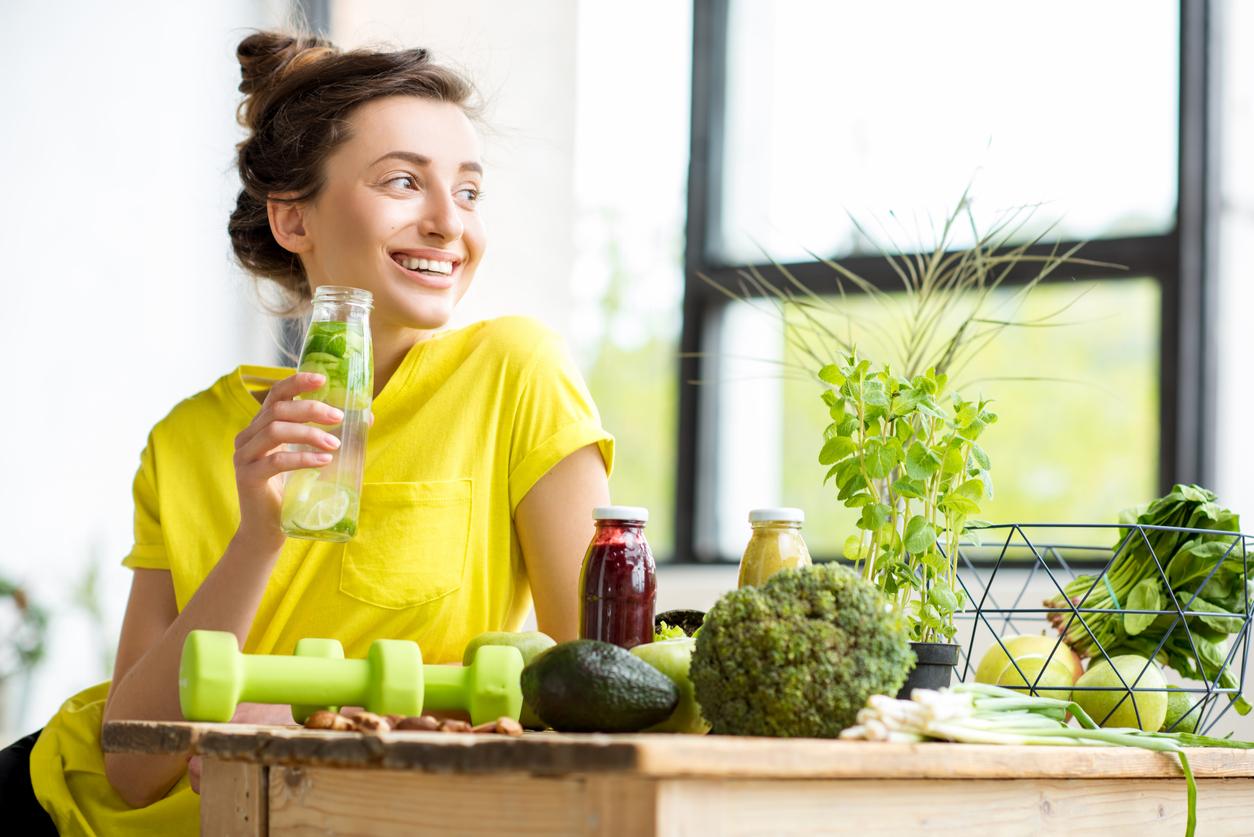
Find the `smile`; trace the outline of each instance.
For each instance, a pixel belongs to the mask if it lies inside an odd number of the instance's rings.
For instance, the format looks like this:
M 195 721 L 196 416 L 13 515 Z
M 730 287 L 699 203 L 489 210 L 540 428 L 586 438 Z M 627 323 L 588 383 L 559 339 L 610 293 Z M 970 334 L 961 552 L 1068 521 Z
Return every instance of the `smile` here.
M 452 274 L 455 265 L 454 261 L 411 257 L 401 253 L 396 253 L 391 256 L 399 265 L 408 270 L 431 275 L 448 276 Z

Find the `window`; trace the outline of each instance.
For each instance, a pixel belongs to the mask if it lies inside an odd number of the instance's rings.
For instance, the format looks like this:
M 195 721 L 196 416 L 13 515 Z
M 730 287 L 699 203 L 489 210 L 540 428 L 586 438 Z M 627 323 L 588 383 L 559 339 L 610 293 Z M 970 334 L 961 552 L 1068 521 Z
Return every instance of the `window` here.
M 814 554 L 833 557 L 853 525 L 816 463 L 825 417 L 817 384 L 779 373 L 790 363 L 785 318 L 760 310 L 770 300 L 740 276 L 751 265 L 780 286 L 787 282 L 770 262 L 784 263 L 801 288 L 834 300 L 840 310 L 894 325 L 874 301 L 845 282 L 846 298 L 836 298 L 835 272 L 819 258 L 834 258 L 891 296 L 903 285 L 881 254 L 927 253 L 935 242 L 934 229 L 970 183 L 974 226 L 985 231 L 1011 208 L 1040 203 L 1013 243 L 1043 238 L 1034 253 L 1087 241 L 1078 256 L 1104 265 L 1070 264 L 1031 291 L 1017 315 L 1028 322 L 1056 312 L 1047 327 L 1008 329 L 956 379 L 965 394 L 990 396 L 1001 419 L 987 435 L 997 493 L 981 515 L 997 522 L 1109 522 L 1123 508 L 1149 499 L 1173 481 L 1207 481 L 1213 472 L 1209 441 L 1212 354 L 1203 317 L 1207 309 L 1205 222 L 1208 208 L 1206 2 L 1120 0 L 1095 6 L 1075 0 L 1035 7 L 973 0 L 941 4 L 898 1 L 876 4 L 749 0 L 696 0 L 694 16 L 693 117 L 681 378 L 699 385 L 681 387 L 677 551 L 681 560 L 736 560 L 743 545 L 747 509 L 757 505 L 796 504 L 809 512 L 808 532 Z M 1008 305 L 1030 273 L 1012 272 L 1002 293 Z M 964 229 L 951 238 L 951 249 L 968 246 L 973 239 Z M 732 302 L 706 279 L 744 297 Z
M 627 16 L 617 6 L 586 0 L 578 6 L 575 172 L 576 207 L 573 341 L 604 424 L 616 437 L 618 454 L 609 486 L 615 503 L 649 507 L 648 539 L 658 561 L 674 555 L 675 469 L 679 312 L 683 289 L 682 250 L 691 59 L 691 9 L 686 4 L 655 0 L 635 4 Z M 639 44 L 649 43 L 647 59 L 641 56 Z

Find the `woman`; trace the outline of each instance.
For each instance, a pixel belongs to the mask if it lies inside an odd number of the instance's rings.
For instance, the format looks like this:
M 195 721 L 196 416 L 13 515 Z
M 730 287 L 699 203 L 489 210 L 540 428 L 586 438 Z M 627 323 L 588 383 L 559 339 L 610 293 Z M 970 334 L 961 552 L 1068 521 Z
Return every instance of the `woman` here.
M 431 662 L 456 662 L 468 640 L 484 630 L 518 629 L 534 599 L 539 628 L 560 640 L 576 636 L 579 560 L 592 532 L 591 509 L 606 503 L 613 444 L 559 338 L 528 319 L 505 318 L 438 333 L 472 280 L 487 243 L 477 207 L 484 177 L 468 82 L 417 50 L 340 52 L 324 40 L 258 32 L 238 46 L 245 99 L 238 115 L 251 134 L 237 149 L 243 189 L 228 226 L 235 252 L 243 266 L 306 304 L 321 284 L 350 285 L 371 290 L 375 399 L 364 477 L 359 535 L 346 545 L 286 539 L 278 523 L 284 473 L 325 463 L 337 441 L 327 430 L 341 418 L 328 404 L 294 398 L 321 386 L 319 375 L 243 366 L 175 407 L 151 432 L 135 481 L 135 546 L 123 563 L 135 571 L 112 680 L 72 697 L 39 735 L 29 759 L 34 794 L 63 834 L 182 833 L 196 830 L 198 802 L 189 784 L 186 758 L 101 753 L 100 724 L 116 719 L 180 719 L 175 675 L 184 638 L 193 629 L 232 631 L 246 653 L 287 654 L 305 636 L 337 637 L 349 656 L 364 656 L 370 641 L 384 636 L 416 640 Z M 291 723 L 287 707 L 245 706 L 236 720 Z M 292 452 L 288 444 L 309 445 L 315 452 Z

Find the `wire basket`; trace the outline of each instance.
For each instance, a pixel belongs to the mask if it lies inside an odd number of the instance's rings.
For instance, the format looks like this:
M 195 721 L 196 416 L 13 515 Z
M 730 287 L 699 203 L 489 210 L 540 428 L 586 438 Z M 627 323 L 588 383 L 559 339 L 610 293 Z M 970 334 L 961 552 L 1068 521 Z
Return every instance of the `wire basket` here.
M 1002 670 L 1010 685 L 1051 698 L 1091 690 L 1111 693 L 1109 713 L 1093 719 L 1101 724 L 1130 702 L 1137 725 L 1142 726 L 1143 693 L 1168 691 L 1144 665 L 1131 673 L 1110 665 L 1121 687 L 1055 685 L 1047 675 L 1055 658 L 1067 663 L 1070 646 L 1063 643 L 1064 635 L 1084 651 L 1090 666 L 1126 653 L 1159 660 L 1175 672 L 1181 692 L 1188 695 L 1189 709 L 1166 730 L 1208 733 L 1229 710 L 1249 711 L 1241 695 L 1248 661 L 1254 582 L 1251 578 L 1254 536 L 1228 531 L 1133 524 L 1003 524 L 978 530 L 979 541 L 959 546 L 958 583 L 966 595 L 966 607 L 955 614 L 960 655 L 957 671 L 962 681 L 974 679 L 978 661 L 991 646 L 999 645 L 1017 674 Z M 1023 667 L 1006 645 L 1008 636 L 1041 633 L 1055 641 L 1044 643 Z M 1127 582 L 1140 567 L 1142 578 L 1129 596 Z M 1171 550 L 1155 549 L 1155 539 L 1172 541 Z

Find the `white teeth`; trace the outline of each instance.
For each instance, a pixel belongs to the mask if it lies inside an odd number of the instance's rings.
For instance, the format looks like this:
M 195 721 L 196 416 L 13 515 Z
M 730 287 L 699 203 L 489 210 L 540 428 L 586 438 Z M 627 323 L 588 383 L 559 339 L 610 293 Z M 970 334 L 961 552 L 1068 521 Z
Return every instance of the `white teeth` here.
M 448 275 L 452 274 L 453 266 L 453 262 L 449 261 L 431 260 L 423 258 L 413 258 L 401 256 L 396 259 L 402 266 L 410 270 L 420 270 Z

